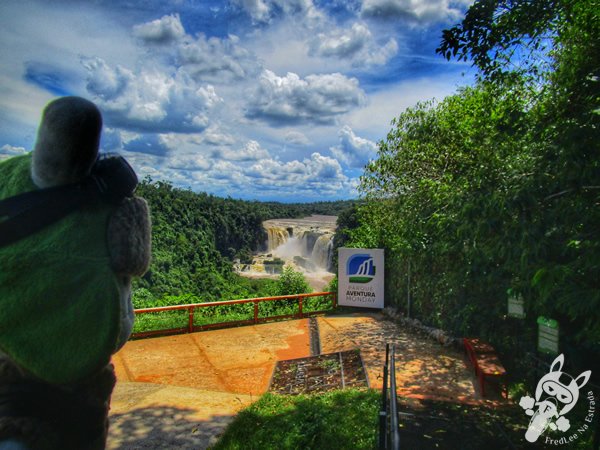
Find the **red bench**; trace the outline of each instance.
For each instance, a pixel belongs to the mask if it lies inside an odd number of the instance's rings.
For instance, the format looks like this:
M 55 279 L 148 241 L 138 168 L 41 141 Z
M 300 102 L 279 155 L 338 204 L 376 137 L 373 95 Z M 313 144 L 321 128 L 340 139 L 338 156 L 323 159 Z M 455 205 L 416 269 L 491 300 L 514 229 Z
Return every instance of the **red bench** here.
M 464 348 L 468 358 L 475 370 L 475 374 L 479 381 L 482 397 L 485 397 L 485 378 L 491 378 L 498 379 L 502 383 L 503 389 L 503 393 L 508 397 L 505 380 L 506 371 L 499 359 L 494 348 L 489 344 L 484 342 L 477 338 L 463 338 Z

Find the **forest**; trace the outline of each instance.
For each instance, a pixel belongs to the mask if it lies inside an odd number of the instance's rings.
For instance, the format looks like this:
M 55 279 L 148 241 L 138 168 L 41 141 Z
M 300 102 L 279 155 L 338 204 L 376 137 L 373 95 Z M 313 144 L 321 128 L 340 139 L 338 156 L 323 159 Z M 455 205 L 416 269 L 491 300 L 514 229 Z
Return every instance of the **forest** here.
M 264 248 L 268 236 L 261 223 L 265 220 L 276 218 L 297 218 L 316 214 L 335 215 L 353 206 L 357 201 L 344 201 L 290 204 L 270 202 L 254 202 L 223 198 L 173 187 L 171 183 L 146 179 L 138 186 L 136 194 L 146 199 L 150 207 L 152 224 L 152 261 L 149 271 L 140 279 L 133 281 L 133 301 L 136 308 L 171 305 L 308 292 L 310 288 L 297 272 L 287 271 L 279 283 L 272 280 L 258 279 L 251 280 L 237 275 L 233 270 L 233 260 L 238 259 L 248 263 L 253 253 Z
M 480 336 L 497 344 L 513 373 L 527 373 L 536 362 L 526 355 L 536 354 L 537 318 L 541 316 L 558 321 L 561 351 L 566 351 L 575 366 L 598 371 L 600 358 L 600 63 L 600 6 L 597 1 L 561 0 L 538 2 L 478 1 L 469 10 L 462 23 L 445 31 L 438 53 L 450 60 L 471 61 L 478 70 L 477 82 L 438 102 L 425 101 L 401 113 L 393 122 L 391 130 L 379 144 L 378 158 L 366 166 L 359 188 L 365 203 L 339 216 L 338 228 L 348 246 L 385 248 L 386 254 L 386 300 L 407 314 L 459 336 Z M 526 319 L 507 317 L 508 297 L 523 298 Z

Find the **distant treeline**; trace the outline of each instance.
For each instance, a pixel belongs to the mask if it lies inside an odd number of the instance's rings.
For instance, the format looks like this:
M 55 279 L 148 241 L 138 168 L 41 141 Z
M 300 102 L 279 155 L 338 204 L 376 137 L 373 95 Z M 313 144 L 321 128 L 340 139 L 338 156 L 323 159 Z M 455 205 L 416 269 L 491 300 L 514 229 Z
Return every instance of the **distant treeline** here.
M 137 307 L 155 305 L 171 301 L 160 301 L 168 297 L 179 297 L 191 295 L 204 301 L 208 301 L 267 295 L 271 291 L 268 280 L 249 280 L 236 275 L 232 269 L 232 261 L 237 258 L 247 263 L 254 252 L 263 248 L 267 239 L 266 233 L 262 226 L 264 220 L 276 218 L 299 218 L 313 214 L 336 215 L 355 205 L 356 201 L 344 201 L 288 204 L 273 202 L 243 201 L 175 188 L 167 182 L 146 179 L 138 186 L 136 194 L 146 199 L 150 206 L 152 221 L 152 262 L 148 273 L 134 284 L 134 297 Z

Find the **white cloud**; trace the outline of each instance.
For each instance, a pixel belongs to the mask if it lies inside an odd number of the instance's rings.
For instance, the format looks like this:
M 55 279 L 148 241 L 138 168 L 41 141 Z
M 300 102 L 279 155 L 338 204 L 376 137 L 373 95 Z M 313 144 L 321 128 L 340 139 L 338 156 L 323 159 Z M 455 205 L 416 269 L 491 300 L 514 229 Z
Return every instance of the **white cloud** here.
M 302 133 L 298 131 L 291 130 L 286 133 L 284 138 L 286 143 L 293 145 L 302 146 L 307 146 L 311 144 L 311 141 Z
M 169 139 L 163 134 L 142 134 L 124 143 L 123 148 L 128 151 L 139 153 L 163 156 L 170 152 Z
M 269 152 L 265 149 L 263 149 L 257 141 L 251 140 L 242 148 L 238 150 L 231 150 L 224 148 L 213 150 L 211 156 L 218 159 L 222 159 L 232 161 L 255 161 L 270 158 Z
M 290 72 L 283 78 L 266 69 L 261 76 L 258 87 L 250 95 L 246 112 L 246 117 L 263 119 L 273 124 L 298 123 L 302 122 L 323 123 L 333 123 L 336 117 L 364 104 L 366 100 L 366 96 L 359 86 L 358 80 L 354 78 L 349 78 L 339 73 L 320 75 L 310 75 L 303 79 L 296 74 Z
M 319 182 L 324 181 L 326 182 L 332 180 L 340 180 L 345 179 L 340 165 L 338 161 L 329 157 L 320 155 L 320 154 L 316 152 L 311 155 L 311 160 L 304 160 L 310 174 L 308 180 Z
M 317 9 L 311 0 L 232 0 L 232 4 L 236 5 L 246 12 L 255 22 L 269 22 L 275 14 L 280 13 L 286 16 L 296 16 L 296 20 L 313 21 L 318 20 L 322 17 L 322 13 Z
M 134 36 L 148 43 L 163 44 L 169 44 L 182 38 L 185 34 L 184 29 L 178 14 L 174 14 L 170 15 L 166 15 L 159 19 L 139 25 L 134 26 L 133 31 Z
M 368 27 L 362 23 L 354 23 L 351 28 L 335 28 L 330 31 L 317 34 L 310 42 L 310 54 L 325 57 L 333 57 L 338 59 L 351 61 L 353 66 L 367 66 L 375 64 L 379 65 L 384 64 L 398 52 L 398 45 L 395 39 L 391 37 L 383 46 L 376 43 Z
M 202 134 L 202 142 L 210 145 L 217 146 L 227 146 L 235 144 L 235 137 L 229 133 L 225 132 L 217 125 L 213 124 L 206 129 Z
M 195 154 L 173 155 L 168 159 L 167 166 L 171 169 L 180 169 L 190 171 L 203 171 L 210 170 L 214 165 L 216 163 L 209 158 L 202 154 L 197 153 Z
M 405 20 L 411 22 L 426 23 L 437 22 L 456 21 L 463 13 L 462 8 L 457 7 L 457 3 L 464 6 L 465 1 L 453 2 L 449 0 L 363 0 L 361 15 L 365 17 L 389 20 Z
M 270 8 L 266 1 L 260 0 L 232 0 L 232 3 L 237 5 L 247 12 L 250 16 L 254 20 L 258 22 L 263 22 L 269 18 Z
M 402 113 L 406 108 L 411 107 L 421 101 L 429 100 L 434 98 L 439 100 L 454 93 L 457 85 L 466 83 L 459 75 L 449 76 L 445 74 L 441 76 L 407 80 L 378 92 L 372 93 L 369 97 L 369 103 L 365 107 L 351 112 L 344 117 L 345 122 L 354 130 L 358 130 L 360 135 L 372 140 L 377 141 L 384 138 L 391 129 L 391 121 Z
M 120 150 L 123 146 L 123 142 L 120 131 L 109 127 L 105 127 L 101 135 L 100 150 L 107 152 L 111 152 Z
M 177 72 L 172 75 L 157 68 L 140 69 L 136 72 L 121 66 L 113 68 L 100 58 L 84 58 L 82 62 L 88 72 L 87 87 L 88 92 L 93 95 L 109 122 L 110 126 L 134 130 L 145 130 L 153 132 L 196 132 L 205 129 L 209 123 L 208 111 L 222 100 L 211 85 L 200 86 L 183 72 Z
M 409 23 L 431 25 L 433 20 L 446 20 L 472 0 L 427 0 L 328 2 L 309 0 L 235 0 L 211 5 L 178 1 L 142 3 L 138 0 L 106 4 L 99 2 L 57 2 L 6 0 L 0 2 L 0 36 L 4 45 L 0 55 L 0 118 L 5 125 L 2 129 L 0 146 L 0 159 L 32 147 L 43 106 L 58 95 L 81 95 L 97 103 L 103 112 L 105 127 L 101 144 L 104 151 L 118 151 L 130 158 L 139 176 L 172 181 L 177 186 L 237 197 L 292 199 L 346 198 L 355 194 L 357 168 L 371 156 L 375 142 L 389 132 L 390 120 L 416 101 L 452 93 L 457 84 L 466 84 L 455 75 L 403 82 L 390 80 L 390 72 L 399 69 L 398 46 L 409 52 L 413 44 Z M 384 16 L 394 19 L 385 23 L 377 18 Z M 402 80 L 413 76 L 402 72 Z M 419 33 L 420 42 L 429 37 Z
M 222 84 L 260 74 L 261 67 L 254 54 L 239 44 L 239 38 L 233 35 L 225 39 L 213 38 L 207 38 L 201 34 L 195 38 L 187 37 L 185 41 L 181 42 L 177 48 L 177 61 L 193 78 Z
M 333 155 L 348 166 L 356 168 L 362 168 L 368 161 L 376 156 L 377 147 L 375 143 L 367 139 L 356 136 L 352 129 L 346 125 L 339 132 L 339 145 L 330 148 Z
M 309 157 L 302 161 L 296 160 L 287 162 L 283 162 L 271 159 L 258 161 L 243 172 L 246 176 L 254 179 L 253 183 L 263 187 L 275 188 L 290 192 L 300 192 L 304 193 L 312 191 L 316 193 L 335 192 L 340 195 L 347 186 L 349 181 L 338 162 L 334 159 L 315 152 Z

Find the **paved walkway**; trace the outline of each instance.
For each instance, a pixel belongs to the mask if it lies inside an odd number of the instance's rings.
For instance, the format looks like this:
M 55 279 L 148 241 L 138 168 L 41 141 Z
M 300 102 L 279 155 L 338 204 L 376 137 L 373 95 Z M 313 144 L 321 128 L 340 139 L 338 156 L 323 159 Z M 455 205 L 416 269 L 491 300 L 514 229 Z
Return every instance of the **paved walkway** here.
M 208 447 L 224 429 L 239 410 L 257 400 L 267 390 L 276 361 L 310 356 L 308 320 L 304 319 L 149 339 L 130 341 L 113 358 L 118 380 L 111 403 L 110 432 L 108 442 L 108 449 L 203 449 Z
M 368 374 L 371 388 L 381 389 L 383 382 L 383 367 L 385 360 L 385 343 L 392 343 L 396 344 L 396 375 L 398 396 L 410 398 L 456 401 L 464 403 L 480 403 L 481 399 L 476 391 L 471 373 L 465 365 L 461 353 L 451 348 L 441 346 L 440 344 L 411 330 L 407 330 L 392 322 L 383 318 L 379 313 L 318 317 L 322 353 L 349 350 L 356 348 L 360 350 Z
M 108 449 L 153 449 L 176 448 L 204 449 L 216 440 L 238 411 L 254 401 L 267 390 L 276 361 L 310 356 L 310 336 L 307 318 L 303 319 L 158 338 L 130 341 L 114 358 L 118 381 L 111 404 L 111 424 Z M 386 341 L 396 343 L 398 393 L 404 397 L 419 399 L 433 399 L 474 403 L 481 402 L 474 387 L 474 380 L 464 363 L 461 354 L 384 319 L 379 312 L 318 317 L 321 348 L 322 354 L 360 348 L 372 388 L 381 388 Z

